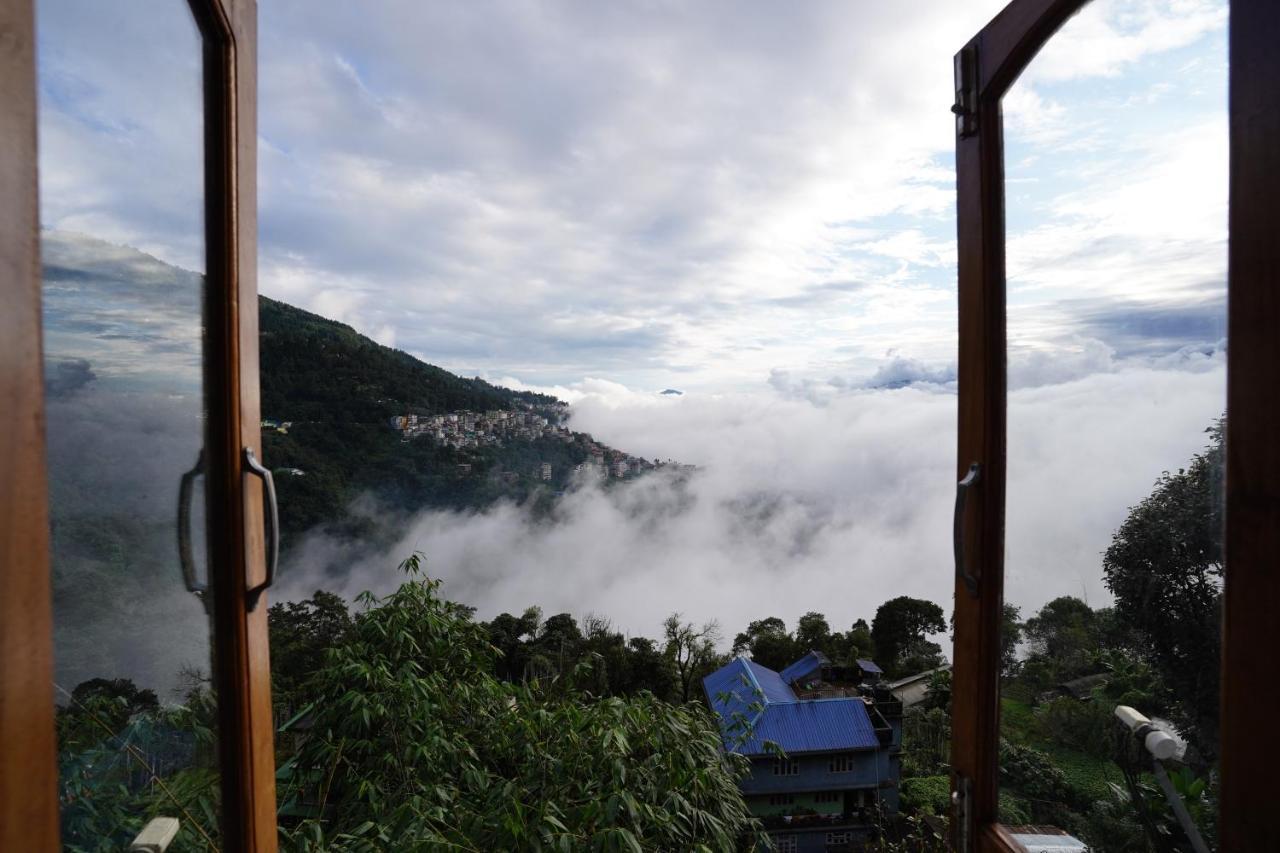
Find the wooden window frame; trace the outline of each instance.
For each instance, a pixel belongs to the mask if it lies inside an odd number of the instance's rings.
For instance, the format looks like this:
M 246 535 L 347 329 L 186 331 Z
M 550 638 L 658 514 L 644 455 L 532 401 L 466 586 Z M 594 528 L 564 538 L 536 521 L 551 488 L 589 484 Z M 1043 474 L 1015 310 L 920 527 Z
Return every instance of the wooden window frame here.
M 1270 786 L 1280 755 L 1275 739 L 1260 735 L 1273 725 L 1280 680 L 1271 621 L 1280 601 L 1280 332 L 1280 242 L 1273 233 L 1280 222 L 1280 85 L 1280 5 L 1271 0 L 1233 0 L 1229 36 L 1230 210 L 1229 214 L 1225 565 L 1221 708 L 1219 849 L 1246 851 L 1280 849 L 1280 824 L 1271 817 Z M 958 82 L 956 147 L 959 317 L 958 479 L 963 479 L 975 461 L 981 467 L 957 523 L 957 557 L 974 577 L 975 595 L 957 567 L 952 698 L 952 802 L 952 846 L 955 850 L 1012 853 L 1022 850 L 998 820 L 998 772 L 1000 637 L 1003 583 L 1006 422 L 1006 313 L 1002 97 L 1051 36 L 1089 0 L 1014 0 L 957 54 L 957 70 L 965 70 L 967 86 Z
M 242 468 L 245 448 L 260 456 L 256 264 L 256 0 L 187 0 L 202 37 L 203 64 L 205 241 L 206 245 L 205 356 L 207 503 L 210 579 L 214 608 L 213 679 L 218 695 L 218 753 L 222 792 L 222 849 L 274 853 L 277 837 L 273 732 L 265 596 L 249 611 L 245 592 L 265 579 L 264 509 L 260 481 Z M 0 307 L 0 560 L 0 850 L 59 850 L 59 815 L 53 691 L 53 645 L 43 387 L 34 0 L 0 0 Z

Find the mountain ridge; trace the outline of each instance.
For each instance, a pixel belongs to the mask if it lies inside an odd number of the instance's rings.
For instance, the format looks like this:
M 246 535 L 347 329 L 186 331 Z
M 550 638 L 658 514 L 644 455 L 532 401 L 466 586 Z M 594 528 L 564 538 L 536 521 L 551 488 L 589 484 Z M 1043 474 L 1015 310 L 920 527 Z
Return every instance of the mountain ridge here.
M 320 526 L 361 538 L 383 538 L 395 531 L 379 528 L 378 519 L 426 509 L 479 510 L 501 500 L 531 502 L 534 513 L 548 513 L 558 495 L 573 485 L 577 476 L 592 471 L 614 483 L 656 466 L 562 427 L 568 404 L 548 395 L 502 388 L 478 378 L 465 379 L 399 350 L 375 342 L 346 325 L 266 297 L 260 297 L 260 352 L 264 459 L 277 473 L 281 523 L 287 544 L 304 531 Z M 539 426 L 508 430 L 505 440 L 477 428 L 478 435 L 453 424 L 446 439 L 443 429 L 410 431 L 394 425 L 410 415 L 486 421 L 485 411 L 521 414 Z M 352 517 L 346 509 L 364 494 L 392 512 Z

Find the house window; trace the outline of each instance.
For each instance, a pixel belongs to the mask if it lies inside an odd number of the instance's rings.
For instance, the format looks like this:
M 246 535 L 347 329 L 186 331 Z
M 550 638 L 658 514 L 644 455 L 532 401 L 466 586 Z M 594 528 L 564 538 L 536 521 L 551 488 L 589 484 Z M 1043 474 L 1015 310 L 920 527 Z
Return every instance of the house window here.
M 842 797 L 842 792 L 828 791 L 826 792 L 818 792 L 815 796 L 815 803 L 834 803 L 840 801 Z
M 777 853 L 798 853 L 798 839 L 794 836 L 780 836 L 773 839 L 774 843 L 774 848 Z
M 843 773 L 855 771 L 855 761 L 853 755 L 838 755 L 831 758 L 829 762 L 829 773 Z
M 791 776 L 798 775 L 799 771 L 799 766 L 798 761 L 787 759 L 779 759 L 774 762 L 773 769 L 773 775 L 778 776 Z
M 853 833 L 849 832 L 827 832 L 825 838 L 825 843 L 828 848 L 843 845 L 847 845 L 853 843 Z
M 773 806 L 793 805 L 795 801 L 794 795 L 788 794 L 776 794 L 770 796 L 769 803 Z

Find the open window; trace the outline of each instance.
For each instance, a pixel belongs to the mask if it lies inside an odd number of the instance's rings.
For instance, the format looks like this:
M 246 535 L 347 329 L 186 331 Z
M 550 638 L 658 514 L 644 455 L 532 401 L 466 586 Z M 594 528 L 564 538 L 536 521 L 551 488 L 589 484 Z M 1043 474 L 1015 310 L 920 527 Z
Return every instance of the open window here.
M 120 837 L 124 845 L 153 817 L 178 818 L 178 838 L 197 848 L 276 850 L 273 737 L 265 592 L 272 579 L 275 535 L 270 475 L 259 463 L 256 264 L 256 4 L 249 0 L 158 0 L 143 4 L 68 4 L 7 0 L 0 2 L 0 276 L 0 381 L 4 442 L 0 444 L 0 539 L 5 556 L 0 598 L 0 848 L 44 850 Z
M 1015 514 L 1005 508 L 1013 498 L 1008 460 L 1021 437 L 1011 432 L 1009 387 L 1017 306 L 1010 294 L 1017 282 L 1006 270 L 1006 138 L 1002 102 L 1037 55 L 1086 0 L 1015 0 L 955 55 L 960 333 L 958 479 L 955 527 L 955 627 L 952 764 L 953 786 L 952 844 L 956 850 L 1015 851 L 1024 849 L 999 819 L 1002 626 L 1009 536 Z M 1262 791 L 1276 751 L 1258 738 L 1268 701 L 1249 693 L 1249 685 L 1274 680 L 1274 667 L 1255 652 L 1267 646 L 1266 620 L 1280 590 L 1275 564 L 1280 563 L 1280 456 L 1273 450 L 1280 423 L 1275 390 L 1280 369 L 1280 304 L 1273 295 L 1278 243 L 1263 236 L 1277 221 L 1277 141 L 1280 130 L 1280 61 L 1271 45 L 1280 31 L 1280 10 L 1273 4 L 1237 1 L 1231 4 L 1228 53 L 1230 158 L 1227 264 L 1225 414 L 1220 543 L 1222 622 L 1221 687 L 1218 710 L 1219 850 L 1264 850 L 1280 846 L 1276 828 L 1266 825 Z M 1080 476 L 1090 481 L 1086 462 Z

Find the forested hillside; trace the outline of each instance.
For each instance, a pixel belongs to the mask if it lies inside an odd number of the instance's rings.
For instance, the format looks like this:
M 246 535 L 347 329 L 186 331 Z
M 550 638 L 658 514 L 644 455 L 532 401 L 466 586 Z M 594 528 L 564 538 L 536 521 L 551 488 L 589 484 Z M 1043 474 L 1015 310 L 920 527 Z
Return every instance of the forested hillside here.
M 588 460 L 591 444 L 589 435 L 571 441 L 545 437 L 458 449 L 423 437 L 406 440 L 388 424 L 394 415 L 436 415 L 462 411 L 513 410 L 536 412 L 554 423 L 564 417 L 564 405 L 550 396 L 501 388 L 477 378 L 465 379 L 373 341 L 348 326 L 265 297 L 260 299 L 260 351 L 264 457 L 276 474 L 284 544 L 317 524 L 368 539 L 380 534 L 367 518 L 351 519 L 346 511 L 355 498 L 367 494 L 391 508 L 408 511 L 430 508 L 477 509 L 504 498 L 546 507 L 572 480 L 575 468 Z M 549 480 L 542 477 L 542 464 L 550 464 Z
M 422 362 L 405 352 L 378 344 L 348 326 L 265 297 L 260 297 L 261 408 L 264 418 L 281 420 L 384 424 L 391 416 L 408 412 L 431 414 L 463 410 L 505 409 L 520 405 L 543 407 L 557 404 L 554 397 L 498 387 L 477 378 L 467 379 Z

